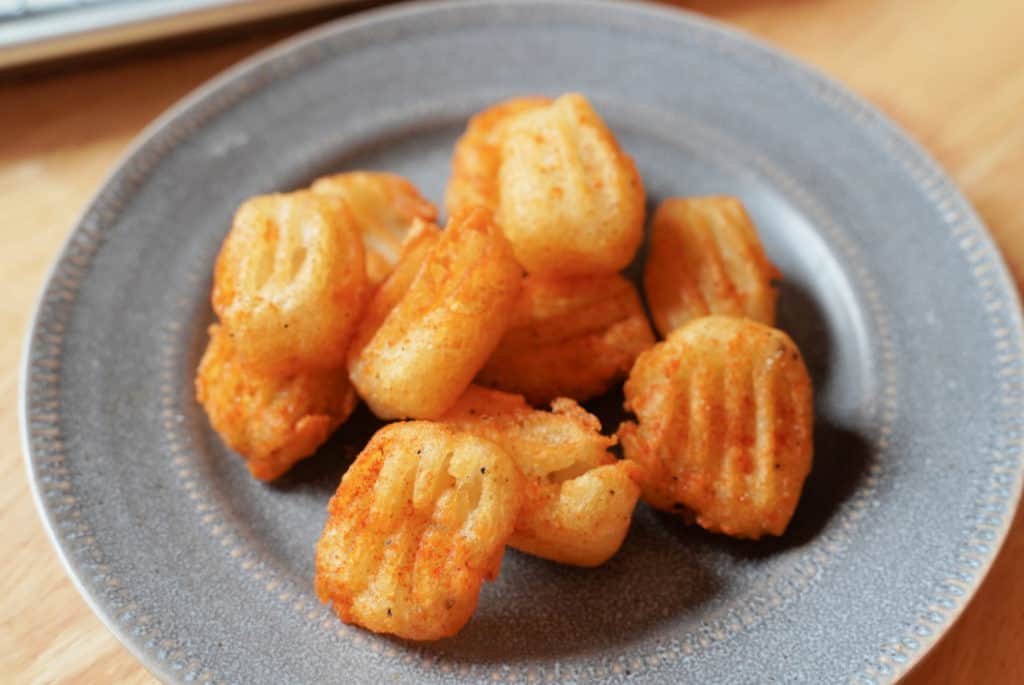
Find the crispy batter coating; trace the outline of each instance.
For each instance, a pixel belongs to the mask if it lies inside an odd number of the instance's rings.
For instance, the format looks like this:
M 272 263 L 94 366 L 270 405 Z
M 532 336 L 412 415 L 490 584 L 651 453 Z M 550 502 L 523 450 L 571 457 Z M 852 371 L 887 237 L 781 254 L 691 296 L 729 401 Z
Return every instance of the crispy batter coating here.
M 568 397 L 582 401 L 606 392 L 614 383 L 625 378 L 638 355 L 653 344 L 655 340 L 634 284 L 618 274 L 553 278 L 530 275 L 525 278 L 508 329 L 494 353 L 479 374 L 477 382 L 487 386 L 524 395 L 534 405 L 544 405 L 557 397 Z
M 360 232 L 366 255 L 366 271 L 370 285 L 382 282 L 397 262 L 403 241 L 416 219 L 431 223 L 436 222 L 437 210 L 409 181 L 396 174 L 358 171 L 338 174 L 317 179 L 310 188 L 315 193 L 340 197 L 346 204 Z
M 241 205 L 215 265 L 212 307 L 233 336 L 237 352 L 247 361 L 266 371 L 281 374 L 316 369 L 331 369 L 343 365 L 348 345 L 365 300 L 367 288 L 364 266 L 364 252 L 355 223 L 341 200 L 304 191 L 253 197 Z
M 631 462 L 616 460 L 606 449 L 616 441 L 600 434 L 600 422 L 570 399 L 559 399 L 552 403 L 552 412 L 531 409 L 521 397 L 473 385 L 441 419 L 452 426 L 495 442 L 509 454 L 526 478 L 525 499 L 508 544 L 522 551 L 562 563 L 583 566 L 598 566 L 615 554 L 626 536 L 639 494 L 639 469 Z
M 357 402 L 356 394 L 343 369 L 332 371 L 318 371 L 279 376 L 242 363 L 235 352 L 232 339 L 224 327 L 214 324 L 209 329 L 210 340 L 197 370 L 196 383 L 197 400 L 204 406 L 212 426 L 229 446 L 244 457 L 253 476 L 261 480 L 271 480 L 281 475 L 299 460 L 312 454 L 351 413 Z
M 418 421 L 390 424 L 377 432 L 349 469 L 328 506 L 328 519 L 316 551 L 316 590 L 321 600 L 330 604 L 342 620 L 374 631 L 416 640 L 432 640 L 454 635 L 466 624 L 477 606 L 482 581 L 495 579 L 522 500 L 522 478 L 509 456 L 494 443 L 437 423 Z
M 367 344 L 397 304 L 405 295 L 426 259 L 441 236 L 441 231 L 437 226 L 417 220 L 402 244 L 398 261 L 393 270 L 384 281 L 375 287 L 364 309 L 360 325 L 353 339 L 352 350 L 359 349 Z
M 640 477 L 636 465 L 628 461 L 617 461 L 590 470 L 562 482 L 556 487 L 545 487 L 531 499 L 529 514 L 518 519 L 516 529 L 508 544 L 524 552 L 561 563 L 593 568 L 604 563 L 618 552 L 629 530 L 640 489 L 637 483 Z
M 583 96 L 569 93 L 556 99 L 551 105 L 520 114 L 513 119 L 503 133 L 499 166 L 497 219 L 513 247 L 516 258 L 529 273 L 572 275 L 616 272 L 631 262 L 643 235 L 645 193 L 640 176 L 632 159 L 622 151 L 614 136 Z
M 535 96 L 515 98 L 505 101 L 484 110 L 470 118 L 465 132 L 456 143 L 453 153 L 452 166 L 453 173 L 446 191 L 445 203 L 450 216 L 475 206 L 482 206 L 496 212 L 498 201 L 498 174 L 501 162 L 500 151 L 502 138 L 509 123 L 519 114 L 546 106 L 552 101 L 548 98 Z
M 522 280 L 521 270 L 514 260 L 509 245 L 487 211 L 476 208 L 454 216 L 417 270 L 411 257 L 407 266 L 400 265 L 374 294 L 352 344 L 348 362 L 350 379 L 374 413 L 381 418 L 436 418 L 453 405 L 494 350 L 505 329 Z M 414 272 L 407 288 L 403 287 L 410 273 Z
M 663 336 L 692 319 L 713 314 L 747 317 L 768 325 L 774 325 L 777 293 L 772 281 L 781 275 L 768 259 L 752 222 L 740 201 L 734 197 L 717 196 L 693 198 L 669 198 L 659 206 L 653 221 L 649 252 L 644 274 L 644 289 L 656 327 Z
M 748 319 L 713 316 L 694 320 L 673 332 L 667 339 L 639 357 L 625 386 L 626 406 L 638 416 L 638 423 L 623 423 L 617 431 L 627 458 L 643 467 L 643 497 L 651 506 L 694 518 L 703 528 L 737 537 L 755 539 L 766 533 L 781 535 L 787 527 L 812 464 L 812 387 L 799 350 L 785 333 Z

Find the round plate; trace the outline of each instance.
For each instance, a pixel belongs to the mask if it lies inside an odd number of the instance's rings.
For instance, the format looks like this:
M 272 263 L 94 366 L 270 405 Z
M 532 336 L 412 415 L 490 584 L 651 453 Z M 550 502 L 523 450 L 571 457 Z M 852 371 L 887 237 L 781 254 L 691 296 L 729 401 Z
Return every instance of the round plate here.
M 886 682 L 907 671 L 958 615 L 983 578 L 1007 530 L 1021 488 L 1022 335 L 1015 293 L 982 223 L 932 160 L 880 114 L 830 81 L 743 35 L 684 13 L 636 5 L 535 2 L 402 6 L 330 25 L 260 55 L 207 85 L 152 126 L 107 182 L 77 224 L 43 293 L 27 349 L 23 417 L 29 466 L 43 516 L 73 578 L 107 624 L 158 677 L 176 683 L 649 681 L 654 682 Z M 211 431 L 193 396 L 192 378 L 212 316 L 208 302 L 213 262 L 235 206 L 252 194 L 301 187 L 319 174 L 353 168 L 386 169 L 406 175 L 435 201 L 442 197 L 453 142 L 470 114 L 505 96 L 585 92 L 637 160 L 653 205 L 669 195 L 735 194 L 747 204 L 784 279 L 779 321 L 805 351 L 816 387 L 815 466 L 787 535 L 754 543 L 707 534 L 640 506 L 628 541 L 613 561 L 595 570 L 570 569 L 509 551 L 499 580 L 485 587 L 476 616 L 457 638 L 426 644 L 406 643 L 345 626 L 317 601 L 312 589 L 314 548 L 340 475 L 377 425 L 364 408 L 314 457 L 274 484 L 257 483 Z M 620 400 L 612 396 L 592 405 L 613 430 Z

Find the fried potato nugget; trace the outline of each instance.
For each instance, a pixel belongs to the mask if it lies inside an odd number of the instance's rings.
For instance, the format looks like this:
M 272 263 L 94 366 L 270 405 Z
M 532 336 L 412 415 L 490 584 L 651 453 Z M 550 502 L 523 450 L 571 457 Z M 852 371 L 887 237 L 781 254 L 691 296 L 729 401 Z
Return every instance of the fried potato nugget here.
M 724 316 L 712 316 L 694 320 L 639 357 L 625 386 L 626 406 L 638 416 L 638 423 L 622 423 L 618 432 L 626 457 L 643 467 L 643 497 L 651 506 L 692 518 L 705 529 L 737 537 L 755 539 L 767 533 L 781 536 L 790 521 L 812 463 L 812 387 L 799 350 L 785 333 L 751 320 Z
M 630 263 L 642 239 L 645 195 L 642 181 L 633 160 L 623 152 L 614 136 L 583 96 L 567 93 L 545 107 L 521 113 L 510 122 L 502 137 L 496 218 L 512 245 L 516 257 L 528 273 L 571 275 L 616 272 Z
M 378 431 L 349 469 L 328 506 L 328 518 L 316 552 L 316 590 L 321 600 L 330 604 L 342 620 L 378 632 L 416 640 L 433 640 L 454 635 L 466 624 L 477 606 L 482 581 L 495 579 L 522 500 L 522 478 L 509 456 L 494 443 L 437 423 L 415 421 L 392 424 Z
M 555 278 L 530 275 L 525 278 L 507 330 L 498 347 L 478 376 L 477 382 L 486 386 L 524 395 L 533 405 L 544 405 L 557 397 L 568 397 L 582 401 L 604 393 L 616 382 L 625 378 L 638 355 L 653 344 L 655 340 L 634 284 L 618 274 Z
M 449 214 L 454 215 L 476 205 L 495 211 L 498 205 L 498 174 L 501 162 L 501 145 L 504 133 L 509 123 L 519 114 L 550 105 L 551 99 L 543 97 L 521 97 L 505 101 L 482 111 L 470 118 L 465 132 L 455 145 L 452 162 L 453 174 L 446 191 L 445 203 Z
M 635 481 L 639 479 L 639 469 L 632 462 L 616 460 L 606 449 L 616 441 L 600 434 L 600 421 L 569 399 L 559 399 L 552 403 L 552 412 L 531 409 L 521 396 L 472 386 L 440 420 L 458 429 L 493 441 L 508 453 L 526 478 L 525 499 L 508 545 L 522 551 L 562 563 L 583 566 L 599 566 L 618 551 L 628 531 L 640 489 Z
M 367 278 L 372 286 L 378 284 L 388 275 L 398 259 L 402 243 L 417 219 L 431 223 L 437 219 L 437 210 L 430 202 L 423 198 L 410 182 L 396 174 L 360 171 L 343 173 L 321 178 L 315 181 L 310 188 L 312 192 L 341 198 L 346 204 L 359 230 L 365 250 Z
M 361 321 L 353 341 L 353 349 L 359 348 L 365 345 L 368 337 L 374 334 L 408 290 L 427 257 L 431 252 L 441 235 L 440 229 L 435 225 L 416 220 L 411 230 L 402 243 L 399 258 L 394 268 L 384 281 L 375 287 L 364 309 Z
M 436 418 L 453 405 L 492 353 L 503 334 L 523 277 L 506 240 L 486 210 L 475 208 L 454 216 L 412 277 L 405 292 L 399 292 L 414 268 L 413 260 L 404 268 L 401 261 L 395 272 L 376 290 L 353 341 L 348 360 L 350 379 L 375 414 L 382 418 Z
M 364 266 L 364 251 L 355 223 L 342 201 L 306 191 L 253 197 L 241 205 L 215 265 L 212 306 L 226 328 L 232 333 L 237 352 L 248 362 L 264 370 L 280 374 L 315 369 L 330 369 L 344 365 L 348 345 L 365 300 L 367 288 Z
M 212 426 L 229 446 L 244 457 L 253 476 L 261 480 L 271 480 L 281 475 L 298 461 L 312 454 L 353 411 L 358 400 L 344 370 L 308 372 L 279 376 L 242 363 L 235 352 L 233 342 L 225 327 L 215 324 L 209 328 L 210 340 L 198 368 L 196 380 L 197 400 L 204 406 Z
M 649 252 L 644 274 L 644 289 L 656 327 L 663 336 L 692 319 L 713 314 L 747 317 L 768 325 L 774 325 L 777 293 L 772 281 L 781 275 L 768 259 L 752 222 L 740 201 L 733 197 L 717 196 L 692 198 L 669 198 L 659 206 L 653 221 Z

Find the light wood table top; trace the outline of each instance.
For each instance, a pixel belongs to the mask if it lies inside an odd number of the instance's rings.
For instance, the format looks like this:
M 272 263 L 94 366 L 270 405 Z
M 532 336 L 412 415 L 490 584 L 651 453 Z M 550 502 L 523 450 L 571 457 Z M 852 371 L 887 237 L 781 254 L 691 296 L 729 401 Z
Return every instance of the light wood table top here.
M 0 275 L 0 531 L 0 681 L 26 683 L 140 683 L 154 680 L 90 611 L 65 574 L 35 512 L 25 474 L 17 423 L 18 371 L 22 343 L 36 295 L 70 225 L 134 136 L 163 110 L 207 78 L 284 35 L 280 32 L 220 41 L 218 46 L 174 48 L 146 56 L 128 56 L 103 66 L 62 72 L 0 85 Z M 904 0 L 702 0 L 676 3 L 740 26 L 815 65 L 873 102 L 911 132 L 953 176 L 991 228 L 1020 284 L 1024 273 L 1024 216 L 1021 186 L 1024 167 L 1024 4 L 1018 0 Z M 991 574 L 958 624 L 905 682 L 911 683 L 1017 683 L 1024 671 L 1024 517 L 1021 513 Z

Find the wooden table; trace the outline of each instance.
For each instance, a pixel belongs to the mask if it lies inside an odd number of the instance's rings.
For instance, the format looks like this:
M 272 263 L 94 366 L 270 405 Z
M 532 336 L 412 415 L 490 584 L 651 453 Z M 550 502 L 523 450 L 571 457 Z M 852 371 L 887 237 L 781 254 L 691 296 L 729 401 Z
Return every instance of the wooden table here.
M 133 137 L 165 108 L 213 74 L 285 35 L 277 31 L 203 47 L 171 48 L 146 56 L 129 56 L 104 65 L 24 79 L 0 87 L 0 276 L 0 546 L 0 680 L 30 683 L 152 683 L 146 671 L 94 617 L 65 574 L 43 530 L 29 494 L 17 428 L 18 367 L 23 337 L 37 292 L 73 220 Z M 904 0 L 702 0 L 678 3 L 742 27 L 820 67 L 877 105 L 909 130 L 951 173 L 992 229 L 1020 283 L 1024 273 L 1024 211 L 1021 205 L 1024 162 L 1024 4 L 1017 0 Z M 987 581 L 958 624 L 908 679 L 907 683 L 1018 683 L 1024 671 L 1024 517 L 1019 512 L 1013 530 Z

